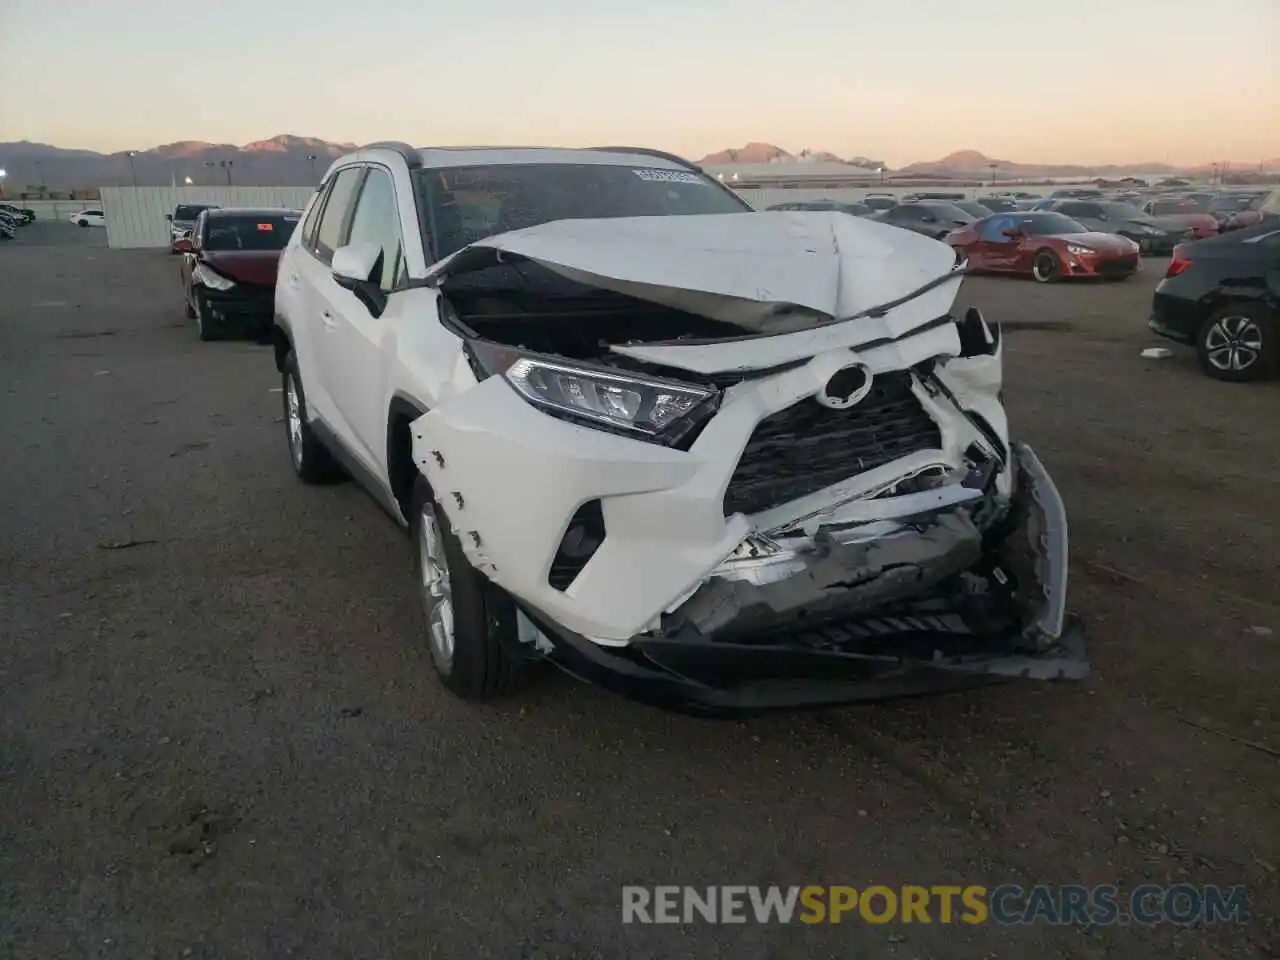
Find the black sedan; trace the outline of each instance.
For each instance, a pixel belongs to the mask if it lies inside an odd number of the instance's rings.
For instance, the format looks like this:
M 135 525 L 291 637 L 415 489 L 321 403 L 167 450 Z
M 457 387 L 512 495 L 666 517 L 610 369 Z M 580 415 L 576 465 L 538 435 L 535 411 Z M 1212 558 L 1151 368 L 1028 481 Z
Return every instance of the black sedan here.
M 20 225 L 25 225 L 35 221 L 36 215 L 34 211 L 28 208 L 21 208 L 9 203 L 0 203 L 0 214 L 4 214 L 15 220 Z
M 1137 243 L 1144 254 L 1170 254 L 1175 246 L 1194 239 L 1194 233 L 1178 220 L 1151 216 L 1129 203 L 1088 200 L 1063 200 L 1055 204 L 1052 209 L 1082 223 L 1092 231 L 1121 235 Z
M 1257 226 L 1177 247 L 1166 273 L 1156 289 L 1148 325 L 1157 334 L 1195 347 L 1203 370 L 1213 378 L 1231 382 L 1253 381 L 1280 370 L 1280 216 L 1271 216 Z
M 893 207 L 875 215 L 873 219 L 932 237 L 941 240 L 954 230 L 980 219 L 953 203 L 937 201 L 918 201 L 898 204 Z

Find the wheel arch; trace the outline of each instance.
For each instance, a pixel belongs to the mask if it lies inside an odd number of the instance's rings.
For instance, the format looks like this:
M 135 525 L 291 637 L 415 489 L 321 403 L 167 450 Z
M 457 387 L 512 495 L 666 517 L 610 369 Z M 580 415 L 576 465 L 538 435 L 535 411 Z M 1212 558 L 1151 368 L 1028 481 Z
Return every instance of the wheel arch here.
M 293 339 L 291 329 L 282 316 L 276 313 L 271 330 L 271 341 L 275 366 L 278 372 L 284 373 L 285 362 L 289 354 L 293 349 Z
M 419 474 L 413 455 L 413 439 L 410 427 L 412 423 L 428 412 L 426 405 L 407 395 L 396 393 L 388 404 L 386 444 L 387 481 L 394 499 L 407 519 L 409 515 L 413 489 Z

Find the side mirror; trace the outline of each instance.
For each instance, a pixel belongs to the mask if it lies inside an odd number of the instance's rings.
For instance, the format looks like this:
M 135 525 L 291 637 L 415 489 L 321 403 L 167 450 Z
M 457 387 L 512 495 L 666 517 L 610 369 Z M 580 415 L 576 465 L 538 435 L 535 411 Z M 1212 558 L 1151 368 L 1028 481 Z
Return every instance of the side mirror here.
M 346 245 L 334 251 L 331 263 L 331 269 L 335 279 L 341 286 L 352 290 L 355 286 L 368 283 L 381 252 L 381 248 L 375 244 L 362 242 Z
M 169 222 L 172 222 L 173 218 L 173 216 L 170 212 L 169 214 L 165 214 L 164 219 Z
M 1010 227 L 1002 230 L 1001 232 L 1003 236 L 1014 239 L 1020 238 L 1024 235 L 1022 230 L 1016 227 Z
M 190 253 L 194 252 L 193 245 L 191 239 L 187 237 L 183 237 L 174 241 L 173 245 L 173 249 L 180 253 Z
M 334 251 L 331 263 L 332 275 L 339 286 L 349 290 L 362 302 L 374 317 L 380 316 L 386 306 L 387 297 L 378 284 L 370 279 L 382 255 L 382 248 L 375 243 L 359 242 L 341 247 Z

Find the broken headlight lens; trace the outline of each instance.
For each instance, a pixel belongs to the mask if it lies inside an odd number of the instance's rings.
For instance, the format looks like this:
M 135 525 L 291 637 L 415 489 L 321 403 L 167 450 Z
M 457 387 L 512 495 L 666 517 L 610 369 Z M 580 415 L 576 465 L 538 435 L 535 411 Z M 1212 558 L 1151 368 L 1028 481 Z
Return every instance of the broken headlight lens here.
M 500 374 L 527 402 L 553 413 L 673 444 L 714 408 L 715 389 L 692 384 L 678 383 L 596 367 L 580 366 L 472 339 L 468 344 L 470 355 L 484 373 Z

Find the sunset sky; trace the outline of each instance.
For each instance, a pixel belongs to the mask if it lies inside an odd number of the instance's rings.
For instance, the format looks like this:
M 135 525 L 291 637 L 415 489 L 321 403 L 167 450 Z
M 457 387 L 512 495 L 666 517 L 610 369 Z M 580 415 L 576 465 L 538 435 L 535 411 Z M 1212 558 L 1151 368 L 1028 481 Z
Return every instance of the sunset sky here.
M 696 156 L 751 140 L 875 157 L 896 166 L 969 147 L 1004 159 L 1047 162 L 1250 161 L 1280 156 L 1280 0 L 1072 0 L 1055 4 L 1022 0 L 643 0 L 480 0 L 429 4 L 412 0 L 217 0 L 208 3 L 102 0 L 73 5 L 45 0 L 0 0 L 0 141 L 25 139 L 109 151 L 189 139 L 238 144 L 286 132 L 357 143 L 386 138 L 428 143 L 645 144 Z

